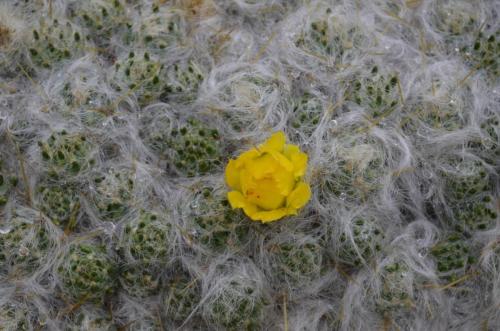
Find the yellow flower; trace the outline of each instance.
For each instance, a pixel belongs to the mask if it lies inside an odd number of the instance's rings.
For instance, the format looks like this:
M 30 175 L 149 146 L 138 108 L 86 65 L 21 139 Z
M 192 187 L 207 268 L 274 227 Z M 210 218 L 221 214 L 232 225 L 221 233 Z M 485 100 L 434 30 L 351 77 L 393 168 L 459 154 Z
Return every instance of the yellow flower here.
M 242 208 L 246 215 L 256 221 L 261 221 L 265 223 L 277 220 L 288 215 L 296 215 L 298 210 L 306 204 L 310 198 L 311 192 L 309 185 L 303 181 L 308 159 L 306 154 L 300 151 L 298 146 L 290 144 L 285 144 L 287 138 L 283 132 L 276 132 L 266 142 L 241 154 L 236 160 L 231 159 L 226 168 L 226 182 L 232 190 L 228 194 L 229 203 L 233 209 Z

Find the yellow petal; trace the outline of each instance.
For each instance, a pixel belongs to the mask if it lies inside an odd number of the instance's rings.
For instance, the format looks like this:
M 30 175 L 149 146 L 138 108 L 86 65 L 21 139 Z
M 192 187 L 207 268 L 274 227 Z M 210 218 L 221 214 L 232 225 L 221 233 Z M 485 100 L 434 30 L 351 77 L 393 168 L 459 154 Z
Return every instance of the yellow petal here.
M 227 196 L 230 204 L 233 209 L 242 208 L 246 215 L 250 217 L 250 215 L 253 215 L 258 212 L 258 207 L 246 200 L 244 196 L 240 192 L 236 191 L 231 191 L 230 193 L 229 191 Z
M 277 133 L 272 134 L 270 138 L 265 142 L 261 145 L 260 144 L 259 148 L 262 152 L 266 152 L 273 151 L 280 152 L 282 151 L 285 144 L 286 138 L 285 133 L 281 131 L 275 132 Z
M 290 208 L 294 209 L 298 209 L 304 206 L 309 200 L 311 196 L 311 191 L 309 185 L 304 182 L 300 182 L 287 198 L 287 207 Z
M 277 162 L 271 155 L 267 153 L 261 156 L 246 162 L 245 167 L 249 172 L 255 179 L 259 179 L 263 178 L 268 175 L 274 173 L 279 166 Z
M 239 208 L 243 208 L 244 207 L 246 202 L 244 196 L 240 193 L 242 192 L 234 191 L 230 191 L 229 193 L 228 191 L 227 197 L 230 204 L 233 209 Z
M 255 181 L 255 187 L 250 187 L 246 190 L 242 192 L 247 201 L 254 204 L 262 209 L 267 210 L 271 210 L 279 208 L 284 206 L 286 198 L 285 196 L 281 194 L 275 180 L 267 178 Z
M 284 155 L 290 160 L 293 165 L 293 169 L 294 175 L 297 178 L 304 176 L 307 166 L 308 158 L 307 154 L 301 152 L 297 145 L 287 144 L 284 149 Z
M 284 171 L 281 168 L 280 170 L 273 173 L 272 177 L 275 181 L 278 189 L 281 195 L 288 196 L 293 189 L 294 189 L 296 182 L 292 172 Z
M 274 151 L 269 151 L 268 153 L 283 167 L 285 171 L 292 172 L 294 168 L 294 166 L 292 162 L 281 153 Z
M 264 223 L 275 221 L 287 215 L 288 215 L 288 210 L 285 208 L 279 208 L 281 209 L 277 209 L 269 211 L 259 211 L 251 215 L 248 215 L 251 219 L 257 221 L 261 221 Z
M 235 167 L 239 169 L 243 167 L 248 161 L 258 157 L 261 155 L 261 151 L 260 153 L 256 148 L 253 148 L 241 154 L 235 161 Z
M 225 173 L 226 181 L 229 187 L 235 190 L 239 190 L 241 189 L 240 184 L 240 171 L 236 166 L 236 162 L 232 159 L 228 162 Z

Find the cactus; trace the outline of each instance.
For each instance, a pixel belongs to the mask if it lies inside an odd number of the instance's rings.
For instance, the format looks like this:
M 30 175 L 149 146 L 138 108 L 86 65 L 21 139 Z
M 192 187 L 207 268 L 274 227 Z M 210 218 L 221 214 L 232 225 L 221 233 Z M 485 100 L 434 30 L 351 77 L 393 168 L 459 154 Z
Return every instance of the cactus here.
M 264 305 L 264 299 L 258 291 L 245 283 L 247 280 L 234 279 L 224 285 L 224 288 L 220 289 L 215 299 L 207 304 L 207 310 L 206 315 L 207 319 L 229 330 L 255 330 L 260 328 Z
M 297 100 L 295 104 L 293 109 L 293 113 L 289 120 L 291 126 L 298 131 L 308 136 L 310 136 L 315 130 L 320 121 L 323 114 L 323 105 L 319 99 L 307 93 L 305 93 L 302 97 Z
M 130 52 L 127 57 L 120 60 L 115 63 L 115 70 L 112 85 L 119 91 L 125 91 L 129 90 L 134 92 L 140 105 L 146 105 L 151 102 L 158 100 L 162 95 L 166 95 L 171 91 L 171 87 L 166 83 L 164 78 L 166 74 L 164 66 L 159 61 L 155 59 L 146 51 L 141 55 Z
M 182 14 L 170 8 L 160 7 L 156 5 L 152 5 L 152 13 L 147 13 L 141 21 L 136 33 L 142 46 L 155 53 L 159 54 L 163 54 L 164 50 L 177 44 L 185 34 L 185 29 Z
M 12 191 L 17 185 L 19 180 L 17 176 L 4 167 L 1 159 L 0 161 L 0 210 L 8 201 L 10 195 Z
M 166 72 L 166 80 L 168 84 L 167 92 L 164 98 L 167 101 L 171 99 L 182 101 L 190 101 L 195 98 L 199 87 L 204 79 L 204 75 L 198 63 L 193 60 L 181 60 L 167 67 Z
M 181 274 L 174 277 L 169 282 L 164 300 L 164 306 L 166 310 L 166 315 L 168 320 L 183 322 L 190 315 L 201 300 L 200 291 L 200 283 L 195 279 L 190 278 L 187 274 Z
M 167 144 L 174 168 L 178 174 L 190 177 L 209 174 L 219 169 L 223 160 L 223 154 L 219 132 L 215 129 L 203 124 L 194 118 L 190 118 L 185 125 L 170 132 L 171 137 L 167 138 Z
M 271 247 L 271 250 L 276 259 L 273 263 L 273 272 L 281 282 L 285 282 L 289 284 L 302 286 L 306 283 L 319 277 L 321 273 L 323 260 L 321 247 L 315 243 L 293 243 L 287 242 Z
M 324 18 L 319 18 L 310 23 L 310 25 L 305 27 L 295 40 L 295 46 L 302 50 L 306 53 L 322 57 L 332 57 L 340 64 L 350 51 L 358 47 L 366 37 L 364 35 L 356 25 L 343 21 L 342 17 L 337 15 L 332 15 L 331 8 L 326 8 Z
M 80 207 L 78 191 L 74 185 L 70 184 L 52 185 L 54 184 L 40 183 L 37 189 L 37 207 L 48 217 L 49 217 L 54 224 L 72 228 L 77 224 L 74 223 Z
M 74 3 L 74 6 L 70 7 L 69 17 L 76 21 L 89 30 L 89 36 L 91 36 L 99 46 L 107 46 L 113 34 L 117 34 L 122 31 L 129 33 L 131 28 L 130 19 L 127 14 L 126 7 L 124 3 L 120 0 L 90 0 L 86 1 L 79 1 Z
M 219 194 L 208 188 L 204 188 L 197 193 L 191 204 L 192 208 L 191 215 L 194 222 L 193 227 L 193 239 L 208 248 L 217 251 L 228 249 L 233 249 L 242 244 L 248 235 L 248 227 L 246 221 L 243 220 L 242 215 L 238 210 L 233 210 L 229 205 L 228 201 Z
M 72 58 L 82 53 L 85 46 L 85 35 L 68 21 L 59 21 L 57 18 L 50 21 L 41 21 L 37 28 L 33 29 L 32 39 L 28 44 L 29 55 L 33 64 L 37 67 L 46 68 L 51 68 L 55 64 L 63 60 Z
M 355 79 L 351 85 L 350 89 L 348 92 L 346 99 L 355 103 L 364 108 L 369 115 L 375 119 L 381 116 L 385 116 L 395 110 L 400 102 L 400 95 L 398 89 L 398 84 L 399 80 L 396 74 L 388 74 L 380 73 L 377 65 L 371 68 L 371 77 L 367 77 L 363 79 Z
M 473 8 L 473 5 L 467 1 L 443 0 L 432 4 L 435 7 L 434 14 L 431 18 L 430 22 L 435 29 L 449 37 L 456 37 L 465 35 L 475 31 L 478 27 L 478 20 L 476 12 Z
M 32 222 L 26 219 L 20 217 L 16 217 L 9 222 L 8 227 L 4 230 L 0 232 L 0 270 L 6 271 L 16 276 L 25 275 L 29 275 L 35 271 L 47 261 L 47 256 L 52 243 L 46 228 L 41 222 Z
M 155 213 L 147 212 L 142 212 L 140 216 L 132 222 L 126 225 L 125 229 L 123 246 L 131 256 L 135 262 L 145 266 L 158 265 L 163 265 L 169 260 L 169 251 L 171 246 L 170 241 L 170 237 L 171 225 Z
M 398 311 L 400 310 L 405 311 L 411 308 L 412 306 L 413 293 L 411 291 L 413 284 L 413 280 L 407 266 L 404 262 L 393 262 L 393 263 L 386 265 L 381 272 L 382 282 L 382 288 L 380 293 L 380 297 L 377 298 L 376 303 L 377 309 L 383 313 L 390 311 Z
M 96 309 L 88 310 L 90 309 L 80 309 L 73 315 L 70 322 L 66 326 L 65 330 L 70 331 L 92 330 L 93 331 L 118 331 L 119 329 L 112 321 L 110 316 L 103 311 L 100 311 Z
M 121 272 L 120 277 L 120 282 L 123 288 L 128 294 L 132 296 L 141 298 L 157 294 L 159 290 L 160 286 L 160 282 L 159 275 L 157 270 L 148 269 L 142 264 L 127 266 L 124 271 Z
M 116 272 L 114 263 L 107 254 L 103 246 L 92 243 L 79 243 L 71 245 L 63 262 L 57 269 L 61 283 L 62 289 L 68 296 L 77 301 L 86 301 L 99 302 L 103 299 L 104 295 L 111 293 L 114 286 L 114 276 Z
M 500 29 L 490 34 L 479 32 L 473 44 L 474 45 L 467 46 L 462 49 L 462 53 L 466 60 L 471 66 L 472 68 L 486 71 L 489 76 L 496 80 L 500 75 L 499 59 L 500 57 Z
M 340 246 L 338 252 L 338 260 L 345 265 L 352 267 L 359 267 L 361 264 L 369 262 L 374 255 L 381 251 L 384 246 L 384 242 L 385 236 L 381 228 L 376 224 L 375 220 L 358 217 L 352 221 L 349 229 L 341 233 L 339 240 L 340 242 Z
M 46 141 L 42 142 L 38 142 L 42 160 L 47 167 L 49 176 L 54 179 L 75 176 L 86 170 L 90 169 L 95 163 L 92 152 L 93 146 L 87 139 L 85 135 L 77 133 L 75 134 L 70 134 L 64 130 L 52 133 Z
M 439 277 L 447 281 L 452 282 L 463 276 L 466 272 L 475 262 L 477 257 L 473 254 L 471 245 L 468 240 L 467 240 L 457 233 L 454 233 L 449 235 L 446 239 L 433 246 L 430 252 L 436 263 L 436 271 Z
M 21 309 L 17 306 L 11 303 L 8 303 L 0 306 L 0 319 L 1 323 L 0 328 L 1 331 L 27 331 L 32 330 L 32 326 L 30 322 L 28 317 L 29 313 L 25 308 Z
M 111 168 L 106 174 L 95 176 L 93 180 L 94 184 L 91 194 L 94 205 L 100 217 L 106 221 L 117 221 L 129 211 L 133 202 L 133 195 L 135 184 L 134 174 L 128 170 Z
M 340 149 L 337 155 L 337 162 L 331 176 L 326 177 L 323 183 L 325 192 L 332 193 L 340 199 L 350 203 L 359 203 L 367 200 L 379 189 L 381 177 L 384 175 L 384 161 L 373 141 L 356 141 L 349 143 Z

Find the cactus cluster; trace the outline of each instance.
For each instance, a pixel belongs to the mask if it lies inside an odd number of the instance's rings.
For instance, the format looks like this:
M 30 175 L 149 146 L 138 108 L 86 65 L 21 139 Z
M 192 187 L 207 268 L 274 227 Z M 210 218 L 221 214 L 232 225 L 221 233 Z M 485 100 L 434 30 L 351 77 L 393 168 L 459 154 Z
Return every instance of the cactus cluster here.
M 10 193 L 11 193 L 12 189 L 16 187 L 18 183 L 19 179 L 16 175 L 11 173 L 3 164 L 3 160 L 0 160 L 0 209 L 8 202 Z
M 384 167 L 383 160 L 376 150 L 377 147 L 370 141 L 366 141 L 366 143 L 358 142 L 351 143 L 349 149 L 339 151 L 336 164 L 331 175 L 324 179 L 324 190 L 332 194 L 340 199 L 349 203 L 357 203 L 368 200 L 380 187 L 380 180 L 384 173 Z
M 160 281 L 159 272 L 168 262 L 171 259 L 170 252 L 172 246 L 171 241 L 171 226 L 162 216 L 156 213 L 141 211 L 140 215 L 125 226 L 122 238 L 121 249 L 124 257 L 125 265 L 124 270 L 120 276 L 122 287 L 131 295 L 138 297 L 143 297 L 156 294 L 160 286 Z
M 253 287 L 248 285 L 248 279 L 235 279 L 223 285 L 224 287 L 217 292 L 217 297 L 207 305 L 207 309 L 204 316 L 210 321 L 229 330 L 255 330 L 261 327 L 260 323 L 265 307 L 265 301 L 261 294 Z
M 272 265 L 273 273 L 277 275 L 281 282 L 294 285 L 302 286 L 308 282 L 313 280 L 319 277 L 323 268 L 323 250 L 317 243 L 307 242 L 303 244 L 288 242 L 286 243 L 282 243 L 271 247 L 275 260 Z
M 338 261 L 350 267 L 358 267 L 365 263 L 368 263 L 377 253 L 381 251 L 384 246 L 385 239 L 385 235 L 382 229 L 377 224 L 375 220 L 360 217 L 356 217 L 349 226 L 349 228 L 341 233 L 339 239 L 340 244 L 337 255 Z
M 71 22 L 63 20 L 53 19 L 51 20 L 41 20 L 38 26 L 32 32 L 32 38 L 28 45 L 28 49 L 31 61 L 37 67 L 49 69 L 60 61 L 72 58 L 82 53 L 86 43 L 85 35 L 75 26 Z
M 33 222 L 20 217 L 16 217 L 9 222 L 6 228 L 0 231 L 0 271 L 6 272 L 16 276 L 30 274 L 41 266 L 45 262 L 52 243 L 46 228 L 42 222 L 37 221 Z
M 400 103 L 400 94 L 398 90 L 398 76 L 393 73 L 391 74 L 379 72 L 378 66 L 373 66 L 371 69 L 371 76 L 360 79 L 354 79 L 347 94 L 346 99 L 364 108 L 368 115 L 375 119 L 382 116 L 386 116 L 395 110 Z
M 131 29 L 130 19 L 127 15 L 125 4 L 120 0 L 88 0 L 90 1 L 75 2 L 69 11 L 69 17 L 88 29 L 88 35 L 94 39 L 97 45 L 105 46 L 113 36 L 116 33 L 121 30 L 127 30 Z
M 440 1 L 433 4 L 435 8 L 435 14 L 430 21 L 434 28 L 448 37 L 459 37 L 475 31 L 478 26 L 478 21 L 477 12 L 473 10 L 473 6 L 470 2 L 464 1 L 443 0 L 445 1 Z
M 457 233 L 453 233 L 442 241 L 433 246 L 430 252 L 435 261 L 437 274 L 444 280 L 452 282 L 464 276 L 466 272 L 476 261 L 476 257 L 473 252 L 470 242 L 461 235 Z
M 413 284 L 412 274 L 405 263 L 400 261 L 401 262 L 394 262 L 385 266 L 382 271 L 382 288 L 380 292 L 380 296 L 376 303 L 377 309 L 382 312 L 404 310 L 410 309 L 412 306 L 413 293 L 411 292 L 412 282 Z
M 135 181 L 135 176 L 133 172 L 127 169 L 111 168 L 106 172 L 95 176 L 93 180 L 93 184 L 91 190 L 92 199 L 97 212 L 101 219 L 107 221 L 117 221 L 129 211 L 133 204 Z
M 463 55 L 468 63 L 476 70 L 485 70 L 493 79 L 497 79 L 500 75 L 500 59 L 500 29 L 492 33 L 479 32 L 472 45 L 464 47 L 462 50 Z
M 116 62 L 114 67 L 113 86 L 119 91 L 123 91 L 128 93 L 133 92 L 137 97 L 139 104 L 144 105 L 161 97 L 165 97 L 171 90 L 170 86 L 166 83 L 165 78 L 166 73 L 164 66 L 147 52 L 140 54 L 131 51 L 126 58 L 121 59 Z
M 137 37 L 140 38 L 139 42 L 143 47 L 148 49 L 155 53 L 161 54 L 166 49 L 181 41 L 181 38 L 185 35 L 183 18 L 179 11 L 178 12 L 169 8 L 160 7 L 157 5 L 152 5 L 152 13 L 147 13 L 136 30 Z
M 54 179 L 62 178 L 64 175 L 75 176 L 81 172 L 90 169 L 95 163 L 93 156 L 93 145 L 87 138 L 87 136 L 81 133 L 75 133 L 71 134 L 64 130 L 61 131 L 54 132 L 44 141 L 39 141 L 38 144 L 40 151 L 42 160 L 47 167 L 48 175 Z
M 97 244 L 92 242 L 84 242 L 71 245 L 63 262 L 57 269 L 64 294 L 74 300 L 79 301 L 100 302 L 105 295 L 112 292 L 114 285 L 114 279 L 116 271 L 116 266 L 103 246 Z
M 209 188 L 204 188 L 197 193 L 193 200 L 191 213 L 193 221 L 193 239 L 202 245 L 216 251 L 235 248 L 242 244 L 248 235 L 248 227 L 242 217 L 242 214 L 237 210 L 233 210 L 229 205 L 228 201 L 216 192 Z
M 103 312 L 91 310 L 92 311 L 82 310 L 77 311 L 71 319 L 71 321 L 67 326 L 67 331 L 79 331 L 83 330 L 102 331 L 118 331 L 119 329 L 112 321 L 110 316 L 108 316 Z
M 181 127 L 172 130 L 167 138 L 168 153 L 171 157 L 173 168 L 180 174 L 190 177 L 198 175 L 205 175 L 213 172 L 221 167 L 223 160 L 223 154 L 221 140 L 218 130 L 211 127 L 194 118 L 190 118 Z
M 80 206 L 78 190 L 76 186 L 71 184 L 54 184 L 42 182 L 38 185 L 36 195 L 38 208 L 48 217 L 49 217 L 54 224 L 72 228 L 75 226 L 76 218 L 78 214 Z
M 192 59 L 190 60 L 186 60 L 178 61 L 166 68 L 166 80 L 168 83 L 168 91 L 170 95 L 167 95 L 167 100 L 174 99 L 182 101 L 192 101 L 195 97 L 198 91 L 198 89 L 204 79 L 204 75 L 199 63 Z
M 362 42 L 365 37 L 360 30 L 358 26 L 344 22 L 340 14 L 332 14 L 331 8 L 325 9 L 324 18 L 320 18 L 313 21 L 307 26 L 303 30 L 297 37 L 294 42 L 296 47 L 313 56 L 326 57 L 332 57 L 341 63 L 348 53 L 358 47 Z
M 302 97 L 297 100 L 296 101 L 293 107 L 293 115 L 289 118 L 289 122 L 291 127 L 302 133 L 306 135 L 311 135 L 315 130 L 322 118 L 324 111 L 322 103 L 320 99 L 306 92 Z
M 200 285 L 199 280 L 190 277 L 186 274 L 180 274 L 182 275 L 177 275 L 171 278 L 168 284 L 167 290 L 163 301 L 166 312 L 167 319 L 169 320 L 183 322 L 194 310 L 201 300 Z

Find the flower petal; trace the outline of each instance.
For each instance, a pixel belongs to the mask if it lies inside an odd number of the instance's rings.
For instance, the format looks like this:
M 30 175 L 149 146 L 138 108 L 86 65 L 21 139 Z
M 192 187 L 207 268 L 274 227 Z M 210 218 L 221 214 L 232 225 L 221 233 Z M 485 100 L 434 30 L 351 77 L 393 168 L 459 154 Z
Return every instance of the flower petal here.
M 261 155 L 261 156 L 246 162 L 245 167 L 249 172 L 255 179 L 259 179 L 263 178 L 268 175 L 274 173 L 279 166 L 277 162 L 271 155 L 266 153 L 267 154 Z
M 254 204 L 260 208 L 266 210 L 271 210 L 279 208 L 284 206 L 286 200 L 286 196 L 281 194 L 277 185 L 274 179 L 265 178 L 255 182 L 255 187 L 250 187 L 245 191 L 243 191 L 243 194 L 248 201 Z
M 290 160 L 293 165 L 293 169 L 294 175 L 297 178 L 304 176 L 307 166 L 308 158 L 307 154 L 301 152 L 297 145 L 287 144 L 284 149 L 284 155 Z
M 279 131 L 273 134 L 272 134 L 270 138 L 265 142 L 261 145 L 260 144 L 259 149 L 263 152 L 267 152 L 271 151 L 282 152 L 283 149 L 286 141 L 286 137 L 284 133 L 285 132 Z
M 250 215 L 248 215 L 251 219 L 257 221 L 261 221 L 264 223 L 275 221 L 287 215 L 289 211 L 285 208 L 279 208 L 281 209 L 277 209 L 269 211 L 259 211 Z
M 241 154 L 235 161 L 235 167 L 239 169 L 243 167 L 248 161 L 253 159 L 259 157 L 262 153 L 257 150 L 256 148 L 253 148 Z
M 242 208 L 247 216 L 253 215 L 254 214 L 258 212 L 258 207 L 246 200 L 245 198 L 240 192 L 236 191 L 231 191 L 230 193 L 229 191 L 227 196 L 230 204 L 233 209 Z
M 309 200 L 311 196 L 311 192 L 310 188 L 308 184 L 304 182 L 300 182 L 287 198 L 287 202 L 286 204 L 288 208 L 297 209 L 298 209 L 304 206 Z
M 283 167 L 285 171 L 292 172 L 294 168 L 294 166 L 292 162 L 281 153 L 274 151 L 269 151 L 268 153 Z
M 240 180 L 240 170 L 236 167 L 236 163 L 235 160 L 230 159 L 228 163 L 225 172 L 226 181 L 229 187 L 235 190 L 239 190 L 241 189 Z

